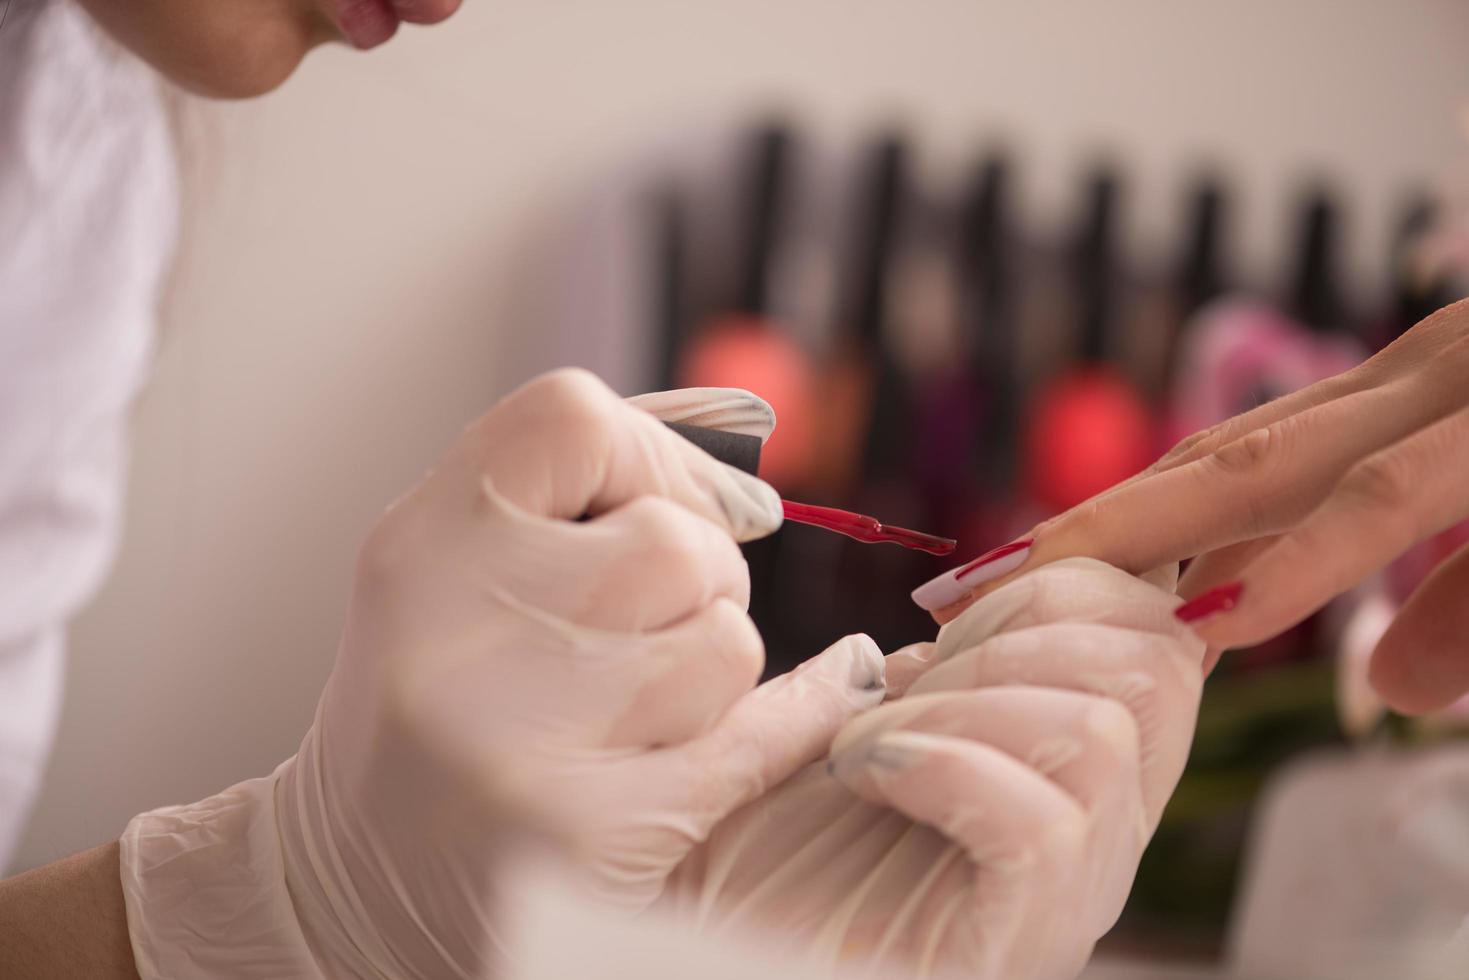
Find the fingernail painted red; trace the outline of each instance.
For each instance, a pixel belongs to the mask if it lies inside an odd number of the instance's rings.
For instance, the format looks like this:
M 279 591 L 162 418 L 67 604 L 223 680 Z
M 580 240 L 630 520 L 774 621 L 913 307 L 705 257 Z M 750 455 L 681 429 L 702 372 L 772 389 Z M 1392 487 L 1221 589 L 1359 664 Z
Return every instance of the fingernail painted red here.
M 919 607 L 929 611 L 941 609 L 962 600 L 973 589 L 986 582 L 999 578 L 1019 568 L 1028 560 L 1032 539 L 1027 538 L 995 549 L 954 570 L 943 573 L 913 591 L 912 599 Z
M 952 574 L 955 579 L 962 578 L 974 570 L 997 561 L 1015 553 L 1030 548 L 1034 543 L 1033 538 L 1027 538 L 994 549 L 978 557 Z
M 1215 615 L 1235 609 L 1243 590 L 1243 583 L 1237 581 L 1222 585 L 1207 591 L 1186 602 L 1174 611 L 1175 617 L 1185 623 L 1194 623 Z

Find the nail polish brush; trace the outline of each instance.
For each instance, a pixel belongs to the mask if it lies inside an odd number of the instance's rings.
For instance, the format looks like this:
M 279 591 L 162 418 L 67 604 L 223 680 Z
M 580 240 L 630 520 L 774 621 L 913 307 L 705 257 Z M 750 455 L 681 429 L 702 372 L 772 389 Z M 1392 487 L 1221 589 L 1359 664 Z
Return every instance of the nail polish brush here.
M 875 518 L 843 510 L 782 499 L 784 517 L 789 521 L 824 528 L 865 543 L 890 543 L 940 556 L 952 553 L 956 546 L 956 540 L 903 528 L 886 525 Z M 755 436 L 677 423 L 664 423 L 676 432 L 719 460 L 754 475 L 758 469 L 762 441 Z

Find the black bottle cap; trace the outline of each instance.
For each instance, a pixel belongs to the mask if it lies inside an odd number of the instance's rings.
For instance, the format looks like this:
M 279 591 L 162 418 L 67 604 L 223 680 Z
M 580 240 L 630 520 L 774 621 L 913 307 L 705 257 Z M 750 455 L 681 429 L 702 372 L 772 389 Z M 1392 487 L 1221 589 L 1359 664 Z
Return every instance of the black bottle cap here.
M 763 442 L 756 436 L 685 424 L 668 422 L 667 426 L 715 458 L 752 475 L 757 475 Z
M 1120 193 L 1120 179 L 1110 167 L 1099 167 L 1088 179 L 1082 220 L 1074 254 L 1076 282 L 1075 286 L 1080 310 L 1080 356 L 1087 364 L 1107 361 L 1114 299 L 1115 232 Z
M 1343 308 L 1337 289 L 1336 274 L 1336 254 L 1340 221 L 1337 207 L 1325 188 L 1317 187 L 1308 191 L 1301 205 L 1298 230 L 1298 262 L 1289 312 L 1313 331 L 1330 332 L 1342 327 Z
M 746 171 L 743 202 L 745 230 L 740 278 L 735 299 L 735 307 L 739 312 L 762 317 L 769 312 L 771 274 L 774 256 L 781 231 L 780 220 L 787 199 L 788 179 L 794 140 L 790 130 L 780 122 L 772 122 L 760 128 L 754 135 Z

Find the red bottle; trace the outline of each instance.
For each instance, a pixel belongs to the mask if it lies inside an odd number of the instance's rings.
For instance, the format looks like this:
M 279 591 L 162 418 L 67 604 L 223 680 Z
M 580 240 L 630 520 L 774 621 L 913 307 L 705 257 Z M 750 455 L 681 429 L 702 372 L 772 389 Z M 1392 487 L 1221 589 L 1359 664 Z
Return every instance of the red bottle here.
M 1024 480 L 1029 496 L 1042 511 L 1052 513 L 1067 509 L 1135 474 L 1154 459 L 1156 427 L 1146 398 L 1112 360 L 1111 341 L 1118 270 L 1113 255 L 1119 189 L 1117 176 L 1105 169 L 1095 172 L 1088 185 L 1084 218 L 1074 252 L 1074 297 L 1079 319 L 1080 350 L 1077 362 L 1042 385 L 1031 401 L 1024 429 Z

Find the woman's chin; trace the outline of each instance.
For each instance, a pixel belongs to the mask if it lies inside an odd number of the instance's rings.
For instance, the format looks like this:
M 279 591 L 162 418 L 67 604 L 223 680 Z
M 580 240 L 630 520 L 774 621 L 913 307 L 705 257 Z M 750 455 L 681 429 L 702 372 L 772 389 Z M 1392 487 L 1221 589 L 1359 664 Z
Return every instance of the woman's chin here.
M 178 86 L 203 96 L 231 99 L 247 98 L 270 92 L 291 76 L 309 51 L 321 43 L 341 38 L 339 31 L 312 5 L 303 5 L 301 0 L 282 0 L 277 4 L 251 5 L 193 6 L 198 0 L 151 0 L 129 10 L 108 0 L 83 0 L 83 5 L 114 38 Z
M 325 42 L 339 39 L 334 31 L 309 29 L 303 25 L 293 25 L 289 30 L 283 26 L 264 36 L 256 36 L 250 44 L 233 41 L 205 47 L 209 56 L 181 58 L 173 62 L 166 57 L 148 60 L 163 74 L 176 84 L 196 94 L 218 99 L 241 99 L 259 96 L 274 90 L 290 77 L 313 48 Z

